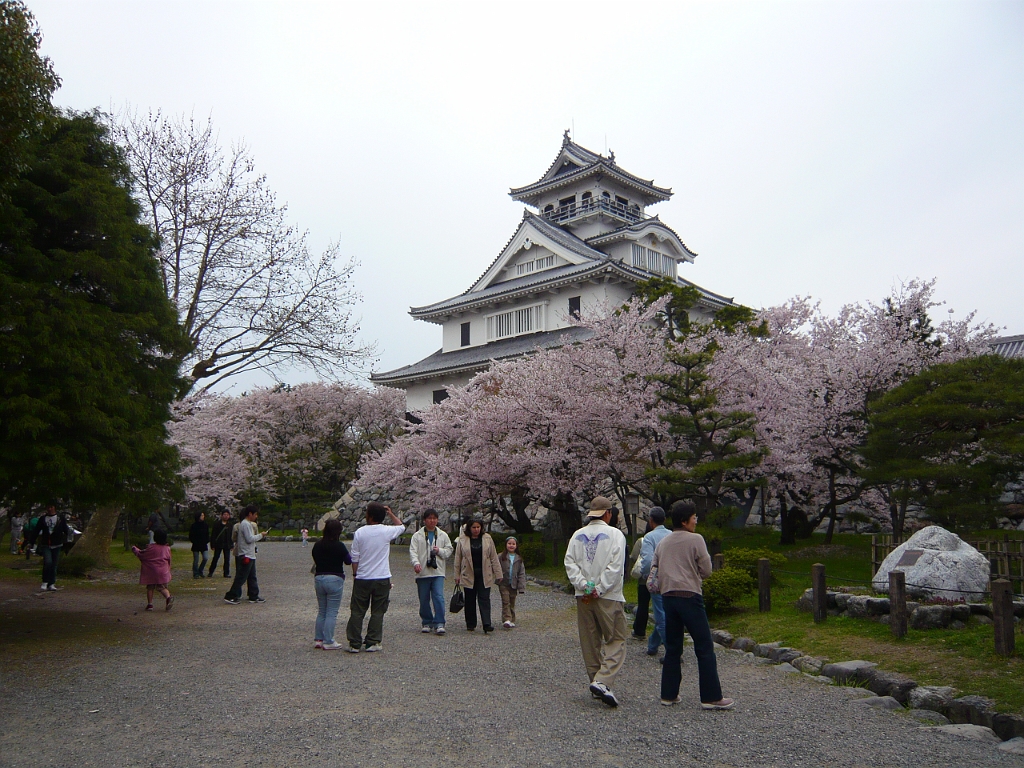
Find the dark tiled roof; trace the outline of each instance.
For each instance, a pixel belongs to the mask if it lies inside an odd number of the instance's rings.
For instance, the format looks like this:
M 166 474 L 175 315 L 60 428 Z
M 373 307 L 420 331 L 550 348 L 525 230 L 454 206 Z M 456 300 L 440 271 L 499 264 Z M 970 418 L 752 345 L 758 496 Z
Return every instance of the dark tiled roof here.
M 410 378 L 421 378 L 455 372 L 482 370 L 492 361 L 516 357 L 540 349 L 559 346 L 567 341 L 574 342 L 587 338 L 593 334 L 590 329 L 575 326 L 558 330 L 526 335 L 493 342 L 485 345 L 455 350 L 445 353 L 440 350 L 417 363 L 387 372 L 372 375 L 370 380 L 376 383 L 397 383 Z
M 653 223 L 659 225 L 673 234 L 683 246 L 684 250 L 692 256 L 696 258 L 697 254 L 687 247 L 685 243 L 675 230 L 663 223 L 657 215 L 650 218 L 636 223 L 625 225 L 605 233 L 587 238 L 585 242 L 589 244 L 599 244 L 615 240 L 627 231 L 640 231 L 646 226 Z
M 994 353 L 1011 358 L 1024 358 L 1024 335 L 1016 335 L 1014 336 L 1002 337 L 994 339 L 989 343 Z

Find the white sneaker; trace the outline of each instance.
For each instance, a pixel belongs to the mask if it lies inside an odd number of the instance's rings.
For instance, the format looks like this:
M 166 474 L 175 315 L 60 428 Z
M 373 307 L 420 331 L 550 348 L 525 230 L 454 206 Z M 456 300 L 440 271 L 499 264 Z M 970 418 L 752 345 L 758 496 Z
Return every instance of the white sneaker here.
M 322 649 L 327 650 L 335 650 L 340 649 L 343 647 L 340 643 L 334 642 L 332 643 L 325 643 L 321 645 Z
M 370 653 L 382 651 L 382 644 L 375 644 L 365 648 L 366 652 Z
M 50 584 L 47 589 L 49 590 L 47 591 L 58 591 L 58 587 L 54 584 Z
M 446 630 L 444 626 L 439 626 L 435 629 L 435 633 L 438 635 L 444 635 L 446 634 Z
M 517 625 L 513 622 L 509 622 L 509 627 L 511 628 L 515 628 Z
M 601 700 L 610 707 L 616 707 L 620 704 L 613 692 L 602 683 L 595 682 L 590 684 L 589 689 L 593 697 Z
M 355 647 L 349 646 L 347 649 L 349 653 L 353 653 L 356 654 L 360 652 L 360 648 L 359 647 Z
M 423 625 L 421 628 L 421 633 L 430 633 L 431 629 L 428 625 Z
M 45 583 L 44 582 L 41 586 L 41 591 L 47 591 L 48 589 L 48 585 Z
M 503 623 L 503 627 L 507 629 L 509 629 L 513 627 L 514 626 L 511 621 L 504 621 Z
M 323 649 L 324 645 L 323 641 L 321 640 L 316 640 L 314 644 L 314 648 L 317 649 Z

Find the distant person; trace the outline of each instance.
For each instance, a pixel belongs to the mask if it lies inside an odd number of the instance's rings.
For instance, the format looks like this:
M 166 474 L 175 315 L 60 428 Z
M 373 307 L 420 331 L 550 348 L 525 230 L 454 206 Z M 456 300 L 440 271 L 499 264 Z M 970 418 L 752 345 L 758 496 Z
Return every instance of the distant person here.
M 11 534 L 10 550 L 11 554 L 19 554 L 20 543 L 27 520 L 25 514 L 20 511 L 11 512 L 10 522 L 11 526 Z
M 30 560 L 35 546 L 35 533 L 40 517 L 39 515 L 33 514 L 30 518 L 26 531 L 23 537 L 25 541 L 24 546 L 24 551 L 26 560 Z
M 307 547 L 309 539 L 309 533 L 307 528 L 303 527 L 300 532 L 303 547 Z
M 646 640 L 651 596 L 646 587 L 646 580 L 641 577 L 642 562 L 640 555 L 644 538 L 652 529 L 652 524 L 649 518 L 644 533 L 635 542 L 630 554 L 632 565 L 631 575 L 637 579 L 637 602 L 632 631 L 632 638 L 640 640 Z
M 458 538 L 456 548 L 454 566 L 456 585 L 462 585 L 465 592 L 465 618 L 467 631 L 474 632 L 477 624 L 477 607 L 479 607 L 480 619 L 485 634 L 494 631 L 491 616 L 490 590 L 492 586 L 500 580 L 502 573 L 495 546 L 491 536 L 483 532 L 483 523 L 479 520 L 473 520 L 464 526 L 463 532 Z
M 695 506 L 688 502 L 677 502 L 671 507 L 672 532 L 661 540 L 653 555 L 653 566 L 657 566 L 659 587 L 664 607 L 666 652 L 661 676 L 661 705 L 670 706 L 680 702 L 681 660 L 684 630 L 690 633 L 697 659 L 700 701 L 703 709 L 716 710 L 731 709 L 734 705 L 733 699 L 723 698 L 712 637 L 702 597 L 702 581 L 712 573 L 712 563 L 704 538 L 695 532 L 697 517 Z
M 154 543 L 154 535 L 157 530 L 164 530 L 162 518 L 158 510 L 154 510 L 150 515 L 147 521 L 147 529 L 149 536 L 149 542 L 150 544 Z
M 502 576 L 499 582 L 499 591 L 502 602 L 502 620 L 504 629 L 511 629 L 516 627 L 516 614 L 515 609 L 517 596 L 525 593 L 526 585 L 526 573 L 523 559 L 518 550 L 518 541 L 513 535 L 505 540 L 505 549 L 498 557 L 501 566 Z
M 189 538 L 193 559 L 192 571 L 194 579 L 203 578 L 205 574 L 204 572 L 208 557 L 207 553 L 210 537 L 210 530 L 205 520 L 205 513 L 200 511 L 195 514 L 193 523 L 189 531 Z
M 133 546 L 131 551 L 141 561 L 140 572 L 140 584 L 146 585 L 147 593 L 147 605 L 145 610 L 150 611 L 154 610 L 153 601 L 154 592 L 158 591 L 165 599 L 165 610 L 170 611 L 173 605 L 174 600 L 167 587 L 172 578 L 172 563 L 171 550 L 167 543 L 167 533 L 159 528 L 154 533 L 154 543 L 150 544 L 144 549 Z
M 429 508 L 423 512 L 422 519 L 423 526 L 412 535 L 409 547 L 410 559 L 414 570 L 419 602 L 419 612 L 422 633 L 434 632 L 440 635 L 445 634 L 446 628 L 444 586 L 447 560 L 453 555 L 453 545 L 447 533 L 436 526 L 439 518 L 437 511 Z
M 233 546 L 233 531 L 235 524 L 229 511 L 225 510 L 221 514 L 220 519 L 215 522 L 211 531 L 210 538 L 213 554 L 208 573 L 211 577 L 216 569 L 219 559 L 223 554 L 223 578 L 230 577 L 231 554 Z
M 344 566 L 352 564 L 351 556 L 345 544 L 341 541 L 342 525 L 339 520 L 330 520 L 325 524 L 321 540 L 314 544 L 311 554 L 315 565 L 315 576 L 314 583 L 318 606 L 318 612 L 315 626 L 314 647 L 326 650 L 336 650 L 344 647 L 334 639 L 337 616 L 342 601 L 345 576 Z
M 670 532 L 664 525 L 666 517 L 664 510 L 659 507 L 653 507 L 648 514 L 652 530 L 645 535 L 641 553 L 641 582 L 645 584 L 650 573 L 656 547 Z M 653 656 L 658 653 L 660 646 L 664 643 L 665 621 L 662 598 L 661 594 L 651 594 L 650 599 L 653 612 L 655 627 L 648 640 L 647 655 Z
M 243 518 L 236 527 L 236 574 L 231 587 L 225 595 L 225 602 L 234 605 L 240 604 L 242 585 L 246 585 L 248 601 L 253 604 L 267 602 L 260 596 L 256 570 L 257 542 L 263 539 L 269 531 L 261 533 L 257 527 L 258 507 L 249 504 L 243 511 Z
M 362 649 L 369 653 L 382 651 L 383 624 L 384 616 L 388 608 L 391 587 L 390 556 L 390 544 L 405 531 L 405 526 L 389 507 L 372 501 L 365 507 L 366 524 L 355 531 L 351 549 L 351 556 L 354 581 L 350 606 L 350 617 L 347 628 L 348 651 L 356 654 Z M 363 637 L 363 622 L 368 609 L 371 614 Z M 386 517 L 390 518 L 391 525 L 381 525 Z
M 57 513 L 55 505 L 51 504 L 47 507 L 44 515 L 39 519 L 32 533 L 31 543 L 33 547 L 38 547 L 43 558 L 42 584 L 41 591 L 57 591 L 56 580 L 58 565 L 63 546 L 66 542 L 69 534 L 69 528 L 63 516 Z
M 610 500 L 601 496 L 593 498 L 587 516 L 590 522 L 572 535 L 564 559 L 567 576 L 574 589 L 577 602 L 577 618 L 581 649 L 590 682 L 589 692 L 610 707 L 618 707 L 619 701 L 611 689 L 624 660 L 627 631 L 622 590 L 626 549 L 625 537 L 619 529 L 608 525 L 612 517 Z

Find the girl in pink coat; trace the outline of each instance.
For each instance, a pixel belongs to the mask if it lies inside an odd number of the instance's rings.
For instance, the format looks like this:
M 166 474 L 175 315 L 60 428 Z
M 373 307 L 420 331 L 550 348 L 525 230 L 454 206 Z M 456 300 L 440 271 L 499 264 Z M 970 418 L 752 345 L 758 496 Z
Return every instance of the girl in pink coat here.
M 166 586 L 171 580 L 171 551 L 167 543 L 167 533 L 158 529 L 154 533 L 154 542 L 141 550 L 133 545 L 132 552 L 141 561 L 140 584 L 146 585 L 148 603 L 146 607 L 147 612 L 153 610 L 153 599 L 154 591 L 158 591 L 165 599 L 165 610 L 170 611 L 174 600 Z

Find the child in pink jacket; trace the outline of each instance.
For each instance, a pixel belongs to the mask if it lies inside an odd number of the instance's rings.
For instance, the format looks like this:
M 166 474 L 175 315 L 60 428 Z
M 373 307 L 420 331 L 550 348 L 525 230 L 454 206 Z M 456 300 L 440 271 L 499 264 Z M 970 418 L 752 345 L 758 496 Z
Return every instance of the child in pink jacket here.
M 157 529 L 154 533 L 154 542 L 142 550 L 133 546 L 132 553 L 141 560 L 140 583 L 146 585 L 148 603 L 146 607 L 147 612 L 153 610 L 153 599 L 154 591 L 158 591 L 165 599 L 165 610 L 170 611 L 174 600 L 167 588 L 167 584 L 171 581 L 171 551 L 167 543 L 167 533 Z

